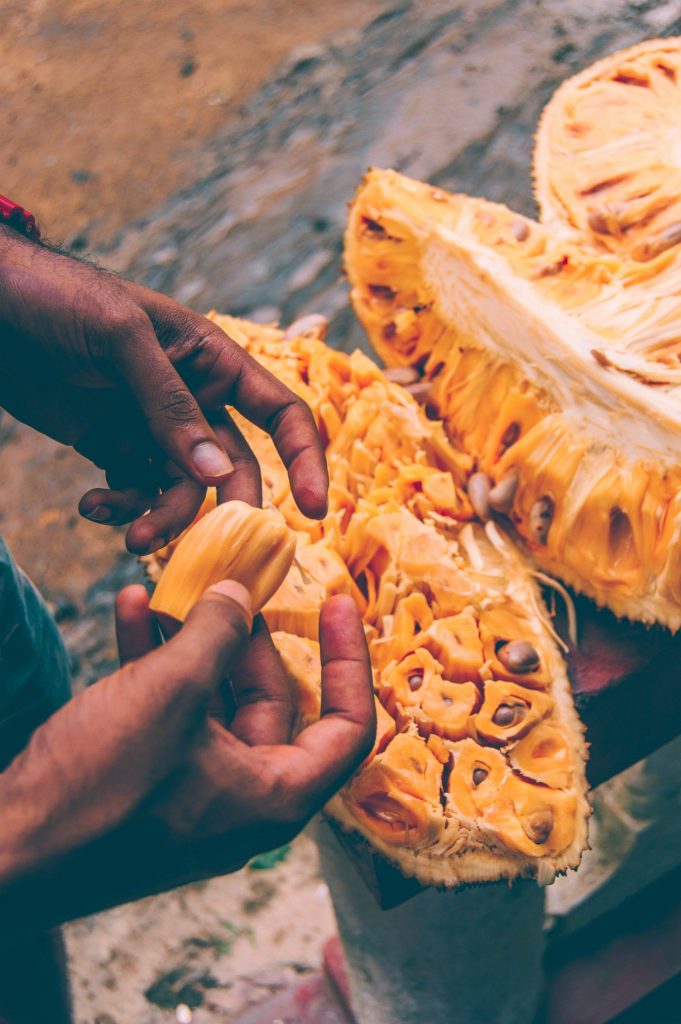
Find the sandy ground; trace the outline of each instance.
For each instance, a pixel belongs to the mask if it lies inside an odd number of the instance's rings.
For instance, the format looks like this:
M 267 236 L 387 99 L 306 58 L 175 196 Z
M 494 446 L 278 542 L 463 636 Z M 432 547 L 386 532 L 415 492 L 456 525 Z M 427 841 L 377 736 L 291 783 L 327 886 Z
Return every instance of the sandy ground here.
M 11 0 L 2 4 L 3 23 L 0 70 L 0 124 L 4 141 L 0 151 L 0 190 L 35 210 L 50 236 L 90 248 L 110 240 L 124 225 L 148 212 L 171 193 L 213 170 L 214 162 L 208 142 L 216 132 L 237 121 L 243 105 L 282 60 L 294 51 L 332 40 L 370 20 L 384 5 L 375 1 L 347 0 L 340 4 L 301 0 L 200 0 L 190 3 L 166 0 Z
M 248 1007 L 269 996 L 318 966 L 322 944 L 335 930 L 327 888 L 319 872 L 316 849 L 311 840 L 302 835 L 284 861 L 267 870 L 245 870 L 239 873 L 154 898 L 76 923 L 67 932 L 73 964 L 78 1024 L 160 1024 L 176 1019 L 176 1006 L 183 1004 L 193 1010 L 194 1024 L 231 1021 Z

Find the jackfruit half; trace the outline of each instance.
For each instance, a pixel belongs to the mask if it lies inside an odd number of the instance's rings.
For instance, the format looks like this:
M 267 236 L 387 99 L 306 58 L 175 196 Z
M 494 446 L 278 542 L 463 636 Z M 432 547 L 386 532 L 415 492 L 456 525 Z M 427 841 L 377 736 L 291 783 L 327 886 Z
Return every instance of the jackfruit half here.
M 346 235 L 346 263 L 355 308 L 375 348 L 388 366 L 414 366 L 429 384 L 428 405 L 442 419 L 453 442 L 471 457 L 470 495 L 480 516 L 499 518 L 511 525 L 538 567 L 562 579 L 619 615 L 679 629 L 681 618 L 681 232 L 675 234 L 681 199 L 681 164 L 676 160 L 679 134 L 678 70 L 681 60 L 680 40 L 663 40 L 605 60 L 562 87 L 548 107 L 540 129 L 536 168 L 538 195 L 549 227 L 519 216 L 503 206 L 462 195 L 453 195 L 390 171 L 370 170 L 355 198 Z M 592 213 L 607 192 L 623 219 L 617 232 L 595 231 Z M 667 242 L 641 253 L 641 244 L 663 233 Z M 661 155 L 677 169 L 668 176 Z

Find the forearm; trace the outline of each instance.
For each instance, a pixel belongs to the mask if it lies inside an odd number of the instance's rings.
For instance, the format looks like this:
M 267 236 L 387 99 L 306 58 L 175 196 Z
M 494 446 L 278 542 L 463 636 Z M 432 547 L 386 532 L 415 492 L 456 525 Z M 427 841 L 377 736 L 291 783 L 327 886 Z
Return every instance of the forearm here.
M 0 886 L 27 874 L 43 870 L 61 856 L 114 829 L 137 809 L 146 796 L 166 777 L 198 735 L 205 713 L 208 694 L 188 684 L 165 683 L 167 672 L 141 679 L 132 665 L 84 692 L 51 717 L 33 736 L 28 746 L 0 777 Z
M 0 223 L 0 266 L 1 268 L 5 257 L 12 249 L 15 245 L 32 245 L 39 244 L 30 241 L 15 230 L 4 223 Z
M 46 928 L 191 882 L 237 870 L 257 851 L 276 847 L 290 838 L 290 833 L 269 828 L 266 835 L 250 830 L 237 835 L 181 844 L 173 841 L 159 822 L 139 817 L 114 832 L 62 857 L 60 861 L 4 886 L 0 886 L 0 948 L 4 941 L 13 941 L 20 932 Z
M 46 248 L 41 242 L 25 237 L 16 230 L 0 222 L 0 322 L 2 313 L 2 302 L 6 289 L 11 287 L 11 282 L 15 270 L 29 267 L 35 259 L 40 259 Z

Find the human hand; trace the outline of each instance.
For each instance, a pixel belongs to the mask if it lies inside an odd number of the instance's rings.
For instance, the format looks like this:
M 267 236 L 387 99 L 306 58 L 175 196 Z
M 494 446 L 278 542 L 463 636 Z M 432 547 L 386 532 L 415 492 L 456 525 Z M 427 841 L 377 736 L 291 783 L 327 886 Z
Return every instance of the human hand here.
M 370 665 L 360 617 L 350 597 L 332 597 L 322 609 L 320 627 L 323 674 L 322 718 L 290 742 L 293 708 L 284 672 L 264 623 L 259 619 L 252 640 L 249 594 L 238 582 L 226 581 L 207 590 L 175 637 L 160 646 L 144 588 L 133 585 L 119 594 L 117 624 L 123 666 L 73 699 L 36 731 L 29 744 L 0 777 L 0 907 L 21 902 L 21 893 L 59 888 L 58 879 L 81 876 L 80 887 L 34 901 L 36 920 L 56 904 L 54 921 L 239 866 L 251 856 L 288 840 L 351 774 L 372 747 L 375 725 Z M 232 679 L 233 709 L 226 712 L 217 698 L 228 676 Z M 143 832 L 145 851 L 128 849 L 126 835 L 133 842 Z M 106 865 L 109 836 L 116 851 L 112 864 Z M 131 868 L 140 865 L 140 878 Z
M 354 602 L 347 596 L 335 596 L 323 605 L 320 616 L 320 643 L 322 667 L 322 718 L 291 741 L 293 710 L 288 682 L 262 617 L 258 617 L 249 647 L 230 667 L 232 697 L 230 710 L 215 702 L 193 744 L 187 747 L 181 763 L 146 806 L 145 813 L 164 823 L 173 842 L 190 845 L 213 839 L 222 839 L 221 870 L 237 868 L 254 854 L 288 841 L 351 775 L 371 749 L 376 728 L 370 662 L 362 623 Z M 143 587 L 131 585 L 120 593 L 117 604 L 117 628 L 122 663 L 151 657 L 159 642 L 158 628 L 148 606 L 148 597 Z M 211 865 L 215 866 L 215 843 L 210 848 Z
M 163 646 L 128 664 L 72 699 L 35 731 L 28 745 L 0 776 L 0 889 L 19 874 L 42 870 L 56 859 L 112 831 L 132 817 L 156 789 L 183 762 L 187 751 L 200 740 L 213 698 L 232 663 L 248 645 L 252 623 L 249 594 L 243 586 L 230 580 L 211 587 L 191 611 L 181 631 Z
M 109 488 L 90 491 L 81 499 L 80 512 L 95 521 L 116 524 L 132 522 L 127 533 L 128 549 L 139 554 L 156 550 L 178 535 L 196 517 L 206 485 L 218 485 L 219 500 L 238 498 L 259 504 L 262 486 L 257 461 L 223 406 L 230 404 L 272 436 L 290 476 L 292 492 L 302 512 L 314 518 L 325 515 L 328 479 L 322 446 L 309 408 L 230 339 L 216 324 L 164 296 L 25 239 L 8 228 L 0 227 L 0 405 L 19 419 L 63 443 L 70 445 L 106 471 Z

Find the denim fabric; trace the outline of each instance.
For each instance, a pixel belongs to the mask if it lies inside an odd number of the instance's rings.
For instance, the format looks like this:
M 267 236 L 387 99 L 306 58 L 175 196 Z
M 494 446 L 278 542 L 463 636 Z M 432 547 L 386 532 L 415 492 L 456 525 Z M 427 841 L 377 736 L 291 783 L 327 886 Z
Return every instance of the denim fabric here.
M 62 639 L 45 603 L 31 582 L 16 565 L 4 542 L 0 538 L 0 771 L 24 747 L 32 731 L 70 697 L 70 686 L 67 654 Z

